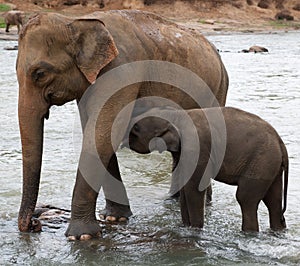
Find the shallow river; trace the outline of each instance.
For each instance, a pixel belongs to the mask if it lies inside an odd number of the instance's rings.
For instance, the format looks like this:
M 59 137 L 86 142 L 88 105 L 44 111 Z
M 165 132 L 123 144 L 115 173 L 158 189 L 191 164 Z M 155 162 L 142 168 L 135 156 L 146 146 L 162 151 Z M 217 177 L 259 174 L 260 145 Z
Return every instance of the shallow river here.
M 67 225 L 63 222 L 48 224 L 44 221 L 43 232 L 36 234 L 20 234 L 17 228 L 17 218 L 21 194 L 21 148 L 18 129 L 17 114 L 17 105 L 18 89 L 15 70 L 16 51 L 5 51 L 3 47 L 16 45 L 16 42 L 8 42 L 0 41 L 0 213 L 0 264 L 39 265 L 185 265 L 299 265 L 300 261 L 300 134 L 300 32 L 272 34 L 243 34 L 207 36 L 221 51 L 221 55 L 230 76 L 230 86 L 227 105 L 235 106 L 260 115 L 275 127 L 285 142 L 289 153 L 290 163 L 288 198 L 288 206 L 285 216 L 288 229 L 277 234 L 269 230 L 268 215 L 266 208 L 262 203 L 259 208 L 260 234 L 246 234 L 241 231 L 241 212 L 235 197 L 235 187 L 213 182 L 213 203 L 206 211 L 204 230 L 199 230 L 182 227 L 178 203 L 165 201 L 169 186 L 171 159 L 168 154 L 152 154 L 148 156 L 142 156 L 125 149 L 118 153 L 122 172 L 134 215 L 127 225 L 103 226 L 103 238 L 82 243 L 78 242 L 68 242 L 64 235 Z M 45 124 L 45 141 L 41 183 L 38 201 L 63 208 L 69 209 L 74 182 L 78 155 L 73 143 L 73 135 L 74 123 L 77 111 L 76 104 L 73 102 L 61 107 L 52 107 L 50 119 Z M 270 49 L 268 54 L 247 54 L 237 52 L 253 45 L 261 45 Z M 98 198 L 98 211 L 104 206 L 103 195 Z

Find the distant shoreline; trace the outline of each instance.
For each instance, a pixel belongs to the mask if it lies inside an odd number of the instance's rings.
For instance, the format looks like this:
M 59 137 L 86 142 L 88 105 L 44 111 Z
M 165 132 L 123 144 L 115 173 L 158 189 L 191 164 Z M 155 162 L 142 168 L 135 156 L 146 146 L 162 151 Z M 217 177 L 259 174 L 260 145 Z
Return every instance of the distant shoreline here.
M 217 30 L 217 31 L 211 28 L 206 28 L 202 26 L 196 27 L 191 26 L 190 23 L 180 23 L 180 24 L 197 30 L 201 32 L 204 36 L 223 35 L 244 34 L 280 34 L 286 32 L 300 32 L 300 29 L 281 29 L 283 30 L 275 29 L 264 29 L 260 30 L 250 29 L 233 29 L 233 28 L 221 30 Z M 9 34 L 5 32 L 5 28 L 0 28 L 0 40 L 3 41 L 18 41 L 17 27 L 12 27 L 11 26 Z
M 294 9 L 299 0 L 285 0 L 282 8 L 277 8 L 274 4 L 270 4 L 267 8 L 261 8 L 257 5 L 259 0 L 251 0 L 252 4 L 247 0 L 223 1 L 216 5 L 211 0 L 202 1 L 183 0 L 171 1 L 153 1 L 154 4 L 146 5 L 141 4 L 142 0 L 121 0 L 115 1 L 106 0 L 104 5 L 101 9 L 96 0 L 92 1 L 88 1 L 88 5 L 64 5 L 62 0 L 53 1 L 52 6 L 47 5 L 46 1 L 40 1 L 36 5 L 30 0 L 0 0 L 0 3 L 4 3 L 11 6 L 11 9 L 17 9 L 25 12 L 27 19 L 32 13 L 45 12 L 55 12 L 66 15 L 79 17 L 97 11 L 105 11 L 128 8 L 128 10 L 137 8 L 142 11 L 153 12 L 179 24 L 184 25 L 197 30 L 206 35 L 211 35 L 245 33 L 271 33 L 300 30 L 300 10 Z M 280 10 L 284 10 L 292 15 L 293 20 L 277 20 L 276 16 Z M 0 40 L 14 40 L 18 37 L 12 37 L 10 33 L 5 36 L 5 30 L 1 29 L 0 36 Z M 1 17 L 5 12 L 0 12 Z

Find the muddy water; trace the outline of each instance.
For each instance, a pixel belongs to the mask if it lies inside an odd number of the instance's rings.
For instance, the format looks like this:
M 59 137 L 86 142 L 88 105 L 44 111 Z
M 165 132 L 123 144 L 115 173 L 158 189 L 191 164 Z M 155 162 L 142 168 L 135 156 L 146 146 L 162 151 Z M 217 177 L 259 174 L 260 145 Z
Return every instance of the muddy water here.
M 0 42 L 0 198 L 0 264 L 39 265 L 59 265 L 63 264 L 82 265 L 226 265 L 238 264 L 265 265 L 298 265 L 300 261 L 300 208 L 300 153 L 299 149 L 300 113 L 300 33 L 224 35 L 207 37 L 219 48 L 230 77 L 230 88 L 227 104 L 245 109 L 261 116 L 273 125 L 286 143 L 290 159 L 290 177 L 286 218 L 288 228 L 285 232 L 275 233 L 269 230 L 267 210 L 262 203 L 259 208 L 259 220 L 261 232 L 257 234 L 245 234 L 241 232 L 241 213 L 235 198 L 235 188 L 217 182 L 213 183 L 214 195 L 212 206 L 207 209 L 204 230 L 197 230 L 182 227 L 178 203 L 164 201 L 169 185 L 171 157 L 167 154 L 144 156 L 139 155 L 127 150 L 121 150 L 118 155 L 134 215 L 127 225 L 109 226 L 102 225 L 104 238 L 83 243 L 67 241 L 63 234 L 67 226 L 64 220 L 50 223 L 44 221 L 43 232 L 38 234 L 20 234 L 17 229 L 17 216 L 21 194 L 21 150 L 17 120 L 17 97 L 18 91 L 15 70 L 16 51 L 4 51 L 3 46 L 15 46 L 15 42 Z M 50 204 L 68 209 L 70 205 L 78 154 L 74 151 L 73 136 L 74 120 L 77 112 L 75 103 L 70 103 L 61 107 L 52 108 L 50 117 L 45 126 L 45 144 L 39 202 Z M 270 51 L 266 54 L 246 54 L 237 52 L 254 44 L 266 46 Z M 101 209 L 104 204 L 102 195 L 98 201 L 97 209 Z

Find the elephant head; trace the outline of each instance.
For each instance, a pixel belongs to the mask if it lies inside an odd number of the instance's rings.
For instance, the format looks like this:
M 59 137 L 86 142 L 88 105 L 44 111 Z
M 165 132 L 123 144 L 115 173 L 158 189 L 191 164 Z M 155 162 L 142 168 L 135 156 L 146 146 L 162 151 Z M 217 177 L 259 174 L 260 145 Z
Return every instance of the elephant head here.
M 38 193 L 42 158 L 43 142 L 43 129 L 44 121 L 49 115 L 49 110 L 52 105 L 60 105 L 75 99 L 79 100 L 90 84 L 94 82 L 101 69 L 114 59 L 118 53 L 112 37 L 101 21 L 94 18 L 69 18 L 56 14 L 49 13 L 36 15 L 30 19 L 23 29 L 19 37 L 19 50 L 16 64 L 19 87 L 19 101 L 18 106 L 19 122 L 22 145 L 23 167 L 23 191 L 18 223 L 20 231 L 27 231 L 34 230 L 31 218 L 36 204 Z
M 133 126 L 130 131 L 129 136 L 129 145 L 130 149 L 142 154 L 149 153 L 154 150 L 161 152 L 165 150 L 172 152 L 176 152 L 180 151 L 180 136 L 178 131 L 175 126 L 165 119 L 159 117 L 151 116 L 144 117 L 144 119 L 142 114 L 141 117 L 137 117 L 134 119 Z

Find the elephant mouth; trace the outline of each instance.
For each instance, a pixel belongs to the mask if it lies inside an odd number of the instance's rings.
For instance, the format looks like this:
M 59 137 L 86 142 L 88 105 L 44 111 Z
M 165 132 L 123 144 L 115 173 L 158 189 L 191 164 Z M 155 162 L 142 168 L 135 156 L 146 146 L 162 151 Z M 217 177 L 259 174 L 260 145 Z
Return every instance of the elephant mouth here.
M 167 146 L 163 138 L 161 137 L 156 137 L 152 139 L 151 139 L 149 143 L 149 151 L 151 152 L 156 150 L 157 151 L 160 153 L 165 152 L 163 151 L 167 151 Z
M 44 116 L 45 119 L 48 120 L 50 115 L 50 109 L 48 109 L 48 110 Z
M 129 140 L 128 139 L 124 139 L 120 145 L 120 147 L 121 149 L 126 148 L 130 148 L 129 144 Z

